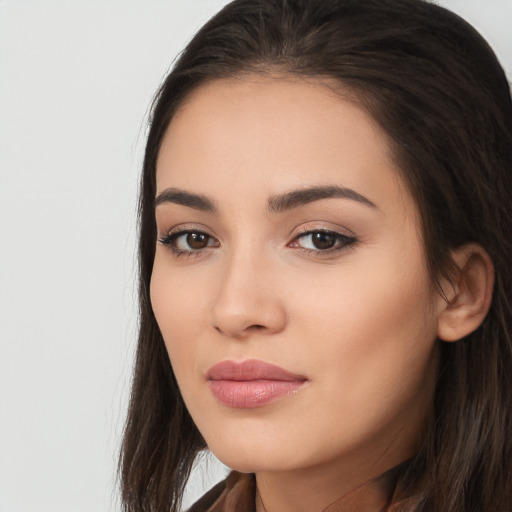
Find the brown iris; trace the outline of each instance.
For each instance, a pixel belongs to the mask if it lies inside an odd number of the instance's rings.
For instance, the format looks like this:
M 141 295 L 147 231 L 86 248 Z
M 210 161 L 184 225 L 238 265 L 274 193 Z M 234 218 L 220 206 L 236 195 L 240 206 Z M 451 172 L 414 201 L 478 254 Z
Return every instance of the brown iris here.
M 337 239 L 336 235 L 328 233 L 322 232 L 316 232 L 311 234 L 312 242 L 316 249 L 323 250 L 332 248 L 335 244 Z
M 210 238 L 209 235 L 202 233 L 189 233 L 186 238 L 186 242 L 188 246 L 192 249 L 197 250 L 203 249 L 207 247 Z

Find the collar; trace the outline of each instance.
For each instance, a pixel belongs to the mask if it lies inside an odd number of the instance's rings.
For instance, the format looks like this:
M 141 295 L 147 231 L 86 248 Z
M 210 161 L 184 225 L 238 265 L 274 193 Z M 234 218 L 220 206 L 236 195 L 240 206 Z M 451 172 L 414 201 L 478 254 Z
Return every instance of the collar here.
M 398 478 L 408 461 L 387 471 L 377 478 L 370 480 L 346 494 L 325 508 L 321 512 L 384 512 L 393 500 L 393 495 Z M 226 479 L 210 492 L 215 491 L 215 500 L 209 503 L 209 507 L 202 509 L 208 512 L 256 512 L 255 504 L 256 486 L 254 474 L 246 474 L 232 471 Z

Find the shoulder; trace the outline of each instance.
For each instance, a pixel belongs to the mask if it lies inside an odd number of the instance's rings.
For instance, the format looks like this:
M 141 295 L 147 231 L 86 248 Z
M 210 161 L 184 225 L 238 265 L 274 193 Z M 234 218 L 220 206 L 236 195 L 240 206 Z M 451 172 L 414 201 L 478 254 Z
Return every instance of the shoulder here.
M 232 471 L 227 478 L 216 485 L 211 489 L 190 508 L 186 512 L 235 512 L 241 510 L 250 512 L 255 510 L 255 482 L 254 475 L 241 473 Z
M 200 498 L 193 506 L 186 511 L 188 512 L 206 512 L 219 498 L 225 490 L 226 486 L 227 478 L 217 484 Z

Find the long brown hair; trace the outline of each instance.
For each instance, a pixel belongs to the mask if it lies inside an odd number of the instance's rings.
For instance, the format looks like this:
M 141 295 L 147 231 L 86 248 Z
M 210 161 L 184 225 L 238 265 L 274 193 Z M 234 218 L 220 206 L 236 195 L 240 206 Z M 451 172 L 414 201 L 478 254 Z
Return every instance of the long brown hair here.
M 395 160 L 420 210 L 429 271 L 435 284 L 451 270 L 450 249 L 474 241 L 486 249 L 495 265 L 495 284 L 490 312 L 478 330 L 456 343 L 441 343 L 439 376 L 433 406 L 420 450 L 398 482 L 397 500 L 388 510 L 444 512 L 511 512 L 512 506 L 512 104 L 507 80 L 490 47 L 470 25 L 449 11 L 422 0 L 234 0 L 207 23 L 191 41 L 158 92 L 152 111 L 140 192 L 140 230 L 139 257 L 140 329 L 132 391 L 120 462 L 123 509 L 128 512 L 176 512 L 195 456 L 206 445 L 184 406 L 150 302 L 149 287 L 157 237 L 154 217 L 155 165 L 161 141 L 175 111 L 195 88 L 208 81 L 249 73 L 264 73 L 277 69 L 292 75 L 335 78 L 343 89 L 351 91 L 392 140 Z

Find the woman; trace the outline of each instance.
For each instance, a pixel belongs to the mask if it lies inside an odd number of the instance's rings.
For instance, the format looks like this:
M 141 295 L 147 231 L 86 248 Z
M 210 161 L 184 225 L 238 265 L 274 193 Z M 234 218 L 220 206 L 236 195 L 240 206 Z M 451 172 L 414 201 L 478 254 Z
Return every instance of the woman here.
M 512 107 L 508 83 L 492 51 L 476 32 L 455 14 L 421 0 L 238 0 L 228 5 L 199 31 L 179 59 L 156 96 L 145 155 L 140 204 L 140 334 L 134 381 L 121 461 L 123 498 L 126 511 L 177 511 L 190 468 L 198 452 L 207 447 L 235 471 L 194 506 L 192 511 L 459 511 L 512 511 L 511 422 L 511 215 Z

